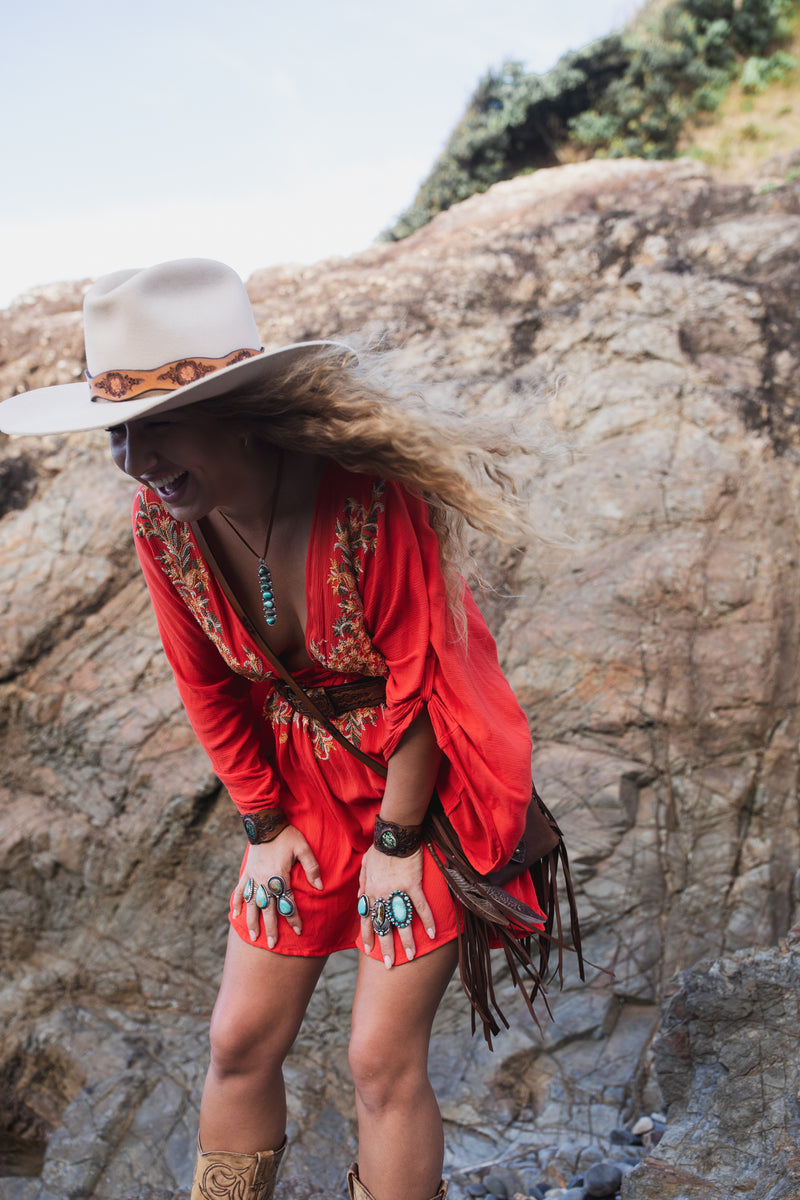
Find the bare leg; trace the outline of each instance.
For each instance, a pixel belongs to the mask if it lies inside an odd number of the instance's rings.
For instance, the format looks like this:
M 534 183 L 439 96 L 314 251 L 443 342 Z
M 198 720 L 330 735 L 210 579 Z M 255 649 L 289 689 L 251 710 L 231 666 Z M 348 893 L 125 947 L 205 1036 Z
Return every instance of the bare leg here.
M 457 961 L 457 946 L 454 942 L 390 970 L 375 960 L 361 955 L 353 1012 L 350 1061 L 355 1086 L 359 1131 L 359 1177 L 377 1200 L 430 1200 L 440 1187 L 443 1155 L 443 1136 L 440 1112 L 427 1074 L 428 1049 L 434 1016 Z
M 286 1105 L 282 1066 L 300 1028 L 306 1008 L 326 961 L 324 957 L 306 958 L 285 956 L 248 945 L 231 929 L 221 986 L 210 1025 L 211 1061 L 203 1092 L 200 1117 L 200 1141 L 203 1151 L 230 1151 L 249 1155 L 279 1147 L 285 1135 Z

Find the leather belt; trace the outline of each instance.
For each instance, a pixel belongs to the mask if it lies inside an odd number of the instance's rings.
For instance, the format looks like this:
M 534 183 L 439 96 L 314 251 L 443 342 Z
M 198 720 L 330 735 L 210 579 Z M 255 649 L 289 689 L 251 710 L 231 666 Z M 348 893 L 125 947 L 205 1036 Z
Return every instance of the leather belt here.
M 329 720 L 361 708 L 376 707 L 385 703 L 386 693 L 386 680 L 381 677 L 366 677 L 349 683 L 324 687 L 309 687 L 304 690 L 322 714 Z M 283 680 L 278 679 L 273 681 L 276 689 L 295 711 L 313 719 L 313 714 Z

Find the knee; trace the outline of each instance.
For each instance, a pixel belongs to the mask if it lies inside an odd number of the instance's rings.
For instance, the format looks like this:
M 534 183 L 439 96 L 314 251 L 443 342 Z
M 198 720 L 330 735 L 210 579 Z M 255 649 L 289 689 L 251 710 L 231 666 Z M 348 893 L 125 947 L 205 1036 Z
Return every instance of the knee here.
M 266 1029 L 255 1024 L 246 1010 L 242 1008 L 218 1003 L 212 1016 L 209 1033 L 212 1069 L 218 1077 L 240 1076 L 280 1067 L 291 1045 L 291 1038 L 285 1047 L 278 1028 L 273 1027 Z
M 410 1102 L 427 1082 L 426 1055 L 417 1053 L 414 1046 L 400 1038 L 393 1040 L 384 1026 L 379 1029 L 353 1030 L 349 1048 L 349 1065 L 356 1093 L 360 1104 L 373 1111 L 380 1111 Z

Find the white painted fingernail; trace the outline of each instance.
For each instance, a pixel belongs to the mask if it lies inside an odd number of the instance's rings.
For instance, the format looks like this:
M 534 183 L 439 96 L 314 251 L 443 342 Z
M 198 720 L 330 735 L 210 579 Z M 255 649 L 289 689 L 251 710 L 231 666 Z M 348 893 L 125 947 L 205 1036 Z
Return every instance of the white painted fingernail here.
M 387 969 L 391 969 L 393 964 L 391 959 L 388 955 L 384 957 L 384 963 Z
M 256 940 L 258 935 L 255 931 L 251 930 L 249 932 L 249 936 L 251 941 L 255 941 Z
M 429 927 L 426 931 L 428 935 L 432 940 L 435 936 L 435 928 L 431 927 Z
M 276 943 L 276 939 L 273 937 L 268 937 L 267 941 L 269 949 L 273 949 Z
M 370 953 L 370 949 L 365 943 L 363 947 L 365 955 L 369 955 Z
M 413 948 L 406 948 L 406 956 L 409 961 L 414 959 L 415 951 Z

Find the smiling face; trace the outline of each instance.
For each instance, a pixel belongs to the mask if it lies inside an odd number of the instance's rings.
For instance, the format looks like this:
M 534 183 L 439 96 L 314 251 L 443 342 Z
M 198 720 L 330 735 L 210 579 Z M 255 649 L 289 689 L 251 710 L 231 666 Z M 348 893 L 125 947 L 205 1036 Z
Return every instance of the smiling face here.
M 234 508 L 241 491 L 246 459 L 241 433 L 229 424 L 207 416 L 190 407 L 157 414 L 109 429 L 111 456 L 120 470 L 154 490 L 172 515 L 182 521 L 199 520 L 219 506 Z

